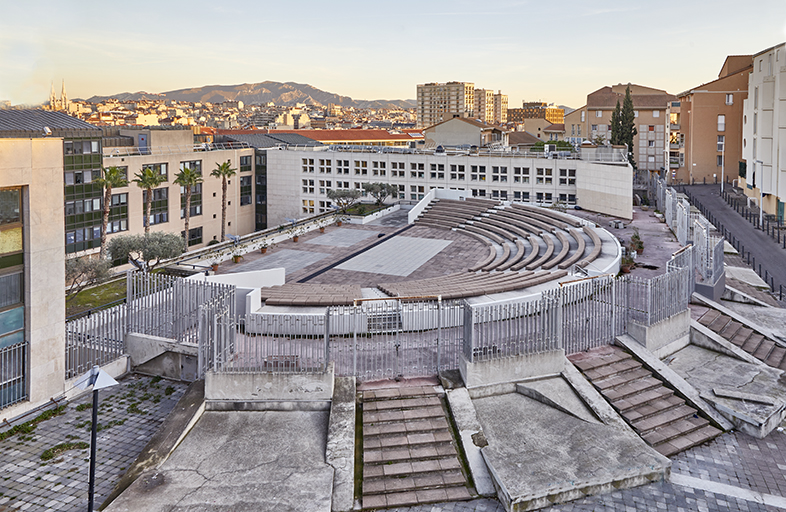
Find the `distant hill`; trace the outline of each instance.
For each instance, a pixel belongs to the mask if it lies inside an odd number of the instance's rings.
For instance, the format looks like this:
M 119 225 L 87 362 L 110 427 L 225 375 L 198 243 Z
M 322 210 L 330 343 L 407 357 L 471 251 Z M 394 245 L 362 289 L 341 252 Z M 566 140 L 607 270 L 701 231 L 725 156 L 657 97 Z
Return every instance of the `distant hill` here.
M 355 100 L 349 97 L 323 91 L 310 85 L 291 82 L 285 83 L 266 81 L 262 83 L 234 85 L 213 85 L 156 93 L 140 92 L 132 93 L 128 92 L 106 96 L 94 96 L 86 100 L 95 103 L 112 98 L 122 101 L 135 101 L 147 99 L 167 99 L 179 101 L 217 103 L 227 101 L 242 101 L 246 104 L 264 104 L 271 102 L 277 105 L 293 106 L 298 103 L 320 106 L 326 106 L 331 103 L 346 107 L 367 108 L 415 108 L 415 100 Z

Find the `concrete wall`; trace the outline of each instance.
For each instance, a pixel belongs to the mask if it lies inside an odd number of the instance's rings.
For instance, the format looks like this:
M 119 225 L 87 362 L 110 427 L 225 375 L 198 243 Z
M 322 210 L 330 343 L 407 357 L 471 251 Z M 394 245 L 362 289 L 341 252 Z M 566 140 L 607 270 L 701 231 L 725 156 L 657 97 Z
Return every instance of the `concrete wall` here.
M 554 351 L 501 358 L 497 358 L 486 361 L 472 363 L 462 355 L 459 364 L 459 369 L 465 384 L 467 388 L 507 383 L 538 376 L 559 374 L 564 370 L 566 361 L 563 348 Z
M 205 377 L 205 399 L 209 401 L 243 401 L 247 402 L 262 401 L 281 401 L 285 402 L 300 401 L 328 401 L 332 398 L 334 378 L 332 364 L 325 373 L 294 373 L 290 374 L 282 373 L 220 373 L 208 372 Z
M 690 310 L 686 310 L 662 321 L 650 326 L 644 326 L 632 321 L 628 321 L 628 334 L 651 352 L 655 352 L 671 343 L 684 338 L 689 338 L 690 334 Z
M 632 216 L 632 199 L 633 171 L 629 165 L 613 164 L 579 161 L 577 165 L 577 175 L 576 184 L 577 204 L 584 209 L 630 220 Z
M 482 145 L 481 128 L 473 124 L 464 121 L 459 118 L 455 118 L 443 123 L 436 125 L 424 130 L 424 135 L 426 146 L 432 146 L 441 145 L 446 146 L 475 145 L 479 147 Z M 489 109 L 489 116 L 493 116 L 493 111 Z
M 64 287 L 65 277 L 64 258 L 63 159 L 63 140 L 58 138 L 39 138 L 35 139 L 0 139 L 0 187 L 23 187 L 25 294 L 26 315 L 25 322 L 26 337 L 30 344 L 29 374 L 30 400 L 2 410 L 2 417 L 11 418 L 64 393 L 65 359 L 65 310 Z

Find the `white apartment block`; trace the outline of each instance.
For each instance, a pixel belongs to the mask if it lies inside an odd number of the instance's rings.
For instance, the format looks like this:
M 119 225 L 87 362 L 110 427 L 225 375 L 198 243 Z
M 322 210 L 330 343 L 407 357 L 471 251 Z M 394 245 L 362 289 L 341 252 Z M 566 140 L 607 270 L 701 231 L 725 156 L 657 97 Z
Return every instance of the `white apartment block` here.
M 740 185 L 747 195 L 762 203 L 764 212 L 768 214 L 777 214 L 779 218 L 783 219 L 786 194 L 786 179 L 783 175 L 786 170 L 786 44 L 782 43 L 753 55 L 753 71 L 749 74 L 748 97 L 744 102 L 743 113 L 743 144 L 742 153 L 745 164 L 744 177 L 740 176 Z
M 474 117 L 475 105 L 474 83 L 464 82 L 450 82 L 446 83 L 435 83 L 421 84 L 417 86 L 417 128 L 424 128 L 438 123 L 453 117 Z
M 384 182 L 397 185 L 399 193 L 396 199 L 417 202 L 432 188 L 464 190 L 474 197 L 549 205 L 559 202 L 630 219 L 632 199 L 632 170 L 625 162 L 604 163 L 573 159 L 550 159 L 514 153 L 442 153 L 419 151 L 380 152 L 367 150 L 344 151 L 318 148 L 313 150 L 295 149 L 267 151 L 268 215 L 269 226 L 284 223 L 287 218 L 296 218 L 332 210 L 327 193 L 329 189 L 362 189 L 362 184 L 368 182 Z

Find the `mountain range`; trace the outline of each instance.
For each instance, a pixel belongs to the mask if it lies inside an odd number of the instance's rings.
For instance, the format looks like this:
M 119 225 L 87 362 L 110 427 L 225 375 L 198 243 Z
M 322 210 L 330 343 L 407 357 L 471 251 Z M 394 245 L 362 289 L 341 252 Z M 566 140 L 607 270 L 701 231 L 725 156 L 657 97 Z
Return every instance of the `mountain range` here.
M 293 106 L 298 103 L 319 106 L 326 106 L 331 103 L 345 107 L 366 108 L 415 108 L 415 100 L 355 100 L 349 97 L 324 91 L 310 85 L 291 82 L 282 83 L 280 82 L 267 81 L 259 83 L 234 85 L 212 85 L 157 93 L 139 92 L 127 92 L 106 96 L 94 96 L 86 100 L 94 104 L 112 98 L 122 101 L 157 100 L 166 99 L 178 101 L 219 103 L 226 101 L 241 101 L 245 104 L 265 104 L 272 101 L 275 105 Z

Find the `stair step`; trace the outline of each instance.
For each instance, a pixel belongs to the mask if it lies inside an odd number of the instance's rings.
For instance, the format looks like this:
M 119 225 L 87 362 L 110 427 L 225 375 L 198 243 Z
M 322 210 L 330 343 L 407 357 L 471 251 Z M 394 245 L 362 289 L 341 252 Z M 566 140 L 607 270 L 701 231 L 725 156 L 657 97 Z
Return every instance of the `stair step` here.
M 704 326 L 708 326 L 722 314 L 716 310 L 710 309 L 703 315 L 699 318 L 698 322 Z
M 413 475 L 438 471 L 453 470 L 460 470 L 461 466 L 456 456 L 434 459 L 398 462 L 391 464 L 364 464 L 363 471 L 363 476 L 364 480 L 368 478 L 396 476 L 395 477 L 403 477 L 407 475 Z
M 722 431 L 710 425 L 708 425 L 682 436 L 678 436 L 670 441 L 666 441 L 654 446 L 654 449 L 663 455 L 669 457 L 679 452 L 704 443 L 720 435 Z
M 673 391 L 663 386 L 661 386 L 644 392 L 621 399 L 611 401 L 611 405 L 621 413 L 625 413 L 629 410 L 651 401 L 666 398 L 673 395 Z
M 784 359 L 784 355 L 786 354 L 786 348 L 777 346 L 772 349 L 770 355 L 763 361 L 768 365 L 775 368 L 779 368 Z
M 709 423 L 706 419 L 695 416 L 682 419 L 651 431 L 641 436 L 646 442 L 653 446 L 669 441 L 677 437 L 685 435 L 709 425 Z
M 410 445 L 418 445 L 432 443 L 441 443 L 453 441 L 450 432 L 446 429 L 427 432 L 399 433 L 388 435 L 370 435 L 364 432 L 363 445 L 365 449 L 374 449 L 387 448 Z
M 364 464 L 378 463 L 379 464 L 388 464 L 392 462 L 422 460 L 448 456 L 455 454 L 456 451 L 450 441 L 443 443 L 434 443 L 411 447 L 407 446 L 402 446 L 373 449 L 364 446 L 363 456 Z
M 393 400 L 410 397 L 437 396 L 444 395 L 435 391 L 435 386 L 408 386 L 399 388 L 384 388 L 380 389 L 363 391 L 363 403 L 380 400 Z
M 643 404 L 637 407 L 631 409 L 623 413 L 624 418 L 629 422 L 633 422 L 643 420 L 665 411 L 678 407 L 686 403 L 676 395 L 672 395 L 664 398 L 654 400 Z
M 394 507 L 403 507 L 416 505 L 424 503 L 437 503 L 449 501 L 460 501 L 473 499 L 465 486 L 456 486 L 439 489 L 430 489 L 390 493 L 382 495 L 364 496 L 362 504 L 363 509 L 374 509 Z
M 614 375 L 623 373 L 641 367 L 641 364 L 633 358 L 626 358 L 611 364 L 606 365 L 585 371 L 585 375 L 589 380 L 598 381 Z
M 719 333 L 724 339 L 729 340 L 733 339 L 734 337 L 739 331 L 742 327 L 741 323 L 736 321 L 732 321 Z
M 756 350 L 752 355 L 763 362 L 770 354 L 773 349 L 776 345 L 773 341 L 767 339 L 763 339 L 759 345 Z
M 601 380 L 592 380 L 592 383 L 599 389 L 604 392 L 607 390 L 612 389 L 633 381 L 644 378 L 651 375 L 651 372 L 643 368 L 639 364 L 636 369 L 630 370 L 623 373 L 613 375 Z
M 731 322 L 731 318 L 724 315 L 719 315 L 715 320 L 710 323 L 707 327 L 714 332 L 719 333 Z
M 363 411 L 377 411 L 402 409 L 410 409 L 419 407 L 436 406 L 442 405 L 439 396 L 431 395 L 433 396 L 414 397 L 363 402 Z
M 444 471 L 424 473 L 413 476 L 371 478 L 363 481 L 362 490 L 364 495 L 377 494 L 388 492 L 396 492 L 408 490 L 436 488 L 458 485 L 463 485 L 466 483 L 465 478 L 460 470 Z
M 422 407 L 411 409 L 387 411 L 363 411 L 363 424 L 371 423 L 396 422 L 417 419 L 422 419 L 438 417 L 444 417 L 445 413 L 441 406 L 434 406 Z
M 687 405 L 682 405 L 653 415 L 647 418 L 632 422 L 632 426 L 642 435 L 646 433 L 669 424 L 674 423 L 684 418 L 690 417 L 698 413 L 695 409 Z
M 765 336 L 757 333 L 753 333 L 748 337 L 747 341 L 743 344 L 741 348 L 746 352 L 753 354 L 758 348 Z
M 584 372 L 623 360 L 632 358 L 629 354 L 618 348 L 609 345 L 590 351 L 572 354 L 567 358 L 582 371 Z
M 447 419 L 443 416 L 403 422 L 368 424 L 364 424 L 363 429 L 364 439 L 365 436 L 423 432 L 440 431 L 448 429 Z
M 650 376 L 632 381 L 612 389 L 607 390 L 603 394 L 609 399 L 613 401 L 626 398 L 662 386 L 662 382 Z
M 749 336 L 753 333 L 752 329 L 745 327 L 741 327 L 737 333 L 730 341 L 734 344 L 740 347 L 748 340 Z

